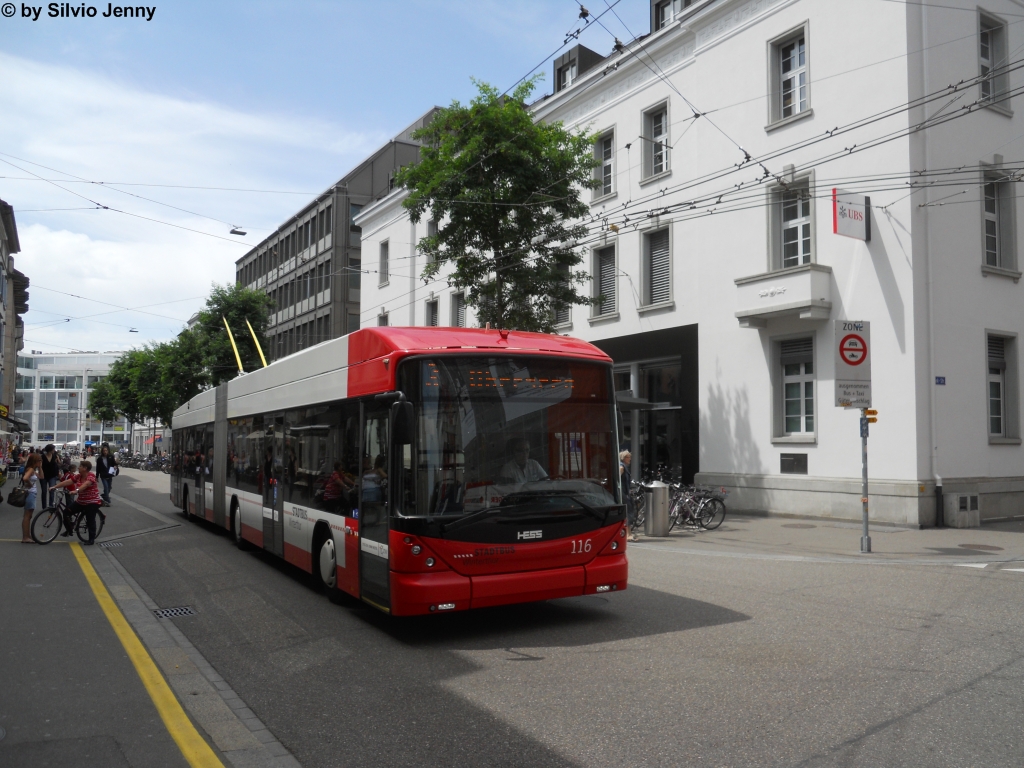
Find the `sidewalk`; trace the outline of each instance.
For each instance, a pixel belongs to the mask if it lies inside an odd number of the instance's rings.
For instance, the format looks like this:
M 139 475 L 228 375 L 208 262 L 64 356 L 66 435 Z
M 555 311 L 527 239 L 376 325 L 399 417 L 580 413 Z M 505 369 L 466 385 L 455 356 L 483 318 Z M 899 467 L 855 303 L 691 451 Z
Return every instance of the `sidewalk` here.
M 729 513 L 720 528 L 711 531 L 677 528 L 666 538 L 648 537 L 642 534 L 633 546 L 657 546 L 694 554 L 836 561 L 911 563 L 926 565 L 954 565 L 1024 561 L 1024 521 L 994 523 L 972 529 L 904 529 L 885 526 L 870 527 L 872 553 L 860 554 L 861 525 L 856 523 L 823 519 L 798 519 L 742 515 Z
M 88 584 L 67 540 L 45 546 L 20 544 L 20 510 L 5 504 L 0 514 L 0 535 L 16 541 L 0 541 L 0 623 L 3 627 L 2 662 L 0 666 L 0 726 L 7 734 L 0 742 L 0 765 L 15 767 L 68 766 L 106 768 L 117 766 L 181 767 L 187 765 Z
M 155 617 L 157 606 L 112 556 L 124 542 L 138 536 L 176 534 L 182 523 L 173 516 L 115 494 L 113 506 L 105 509 L 108 519 L 97 546 L 81 546 L 76 538 L 60 538 L 46 546 L 20 544 L 21 509 L 0 503 L 0 628 L 4 647 L 0 669 L 0 766 L 61 766 L 107 767 L 112 766 L 234 766 L 238 768 L 295 768 L 296 761 L 170 620 Z M 123 490 L 138 484 L 139 478 L 127 478 Z

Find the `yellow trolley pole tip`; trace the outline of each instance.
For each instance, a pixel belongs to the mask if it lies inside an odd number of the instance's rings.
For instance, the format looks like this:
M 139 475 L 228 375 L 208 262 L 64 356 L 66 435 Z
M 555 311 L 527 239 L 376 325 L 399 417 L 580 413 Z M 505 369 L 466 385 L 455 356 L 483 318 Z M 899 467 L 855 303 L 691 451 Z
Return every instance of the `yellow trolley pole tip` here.
M 223 321 L 235 356 L 238 367 L 240 373 L 244 373 L 243 367 L 238 350 L 229 325 L 225 317 L 221 316 Z
M 251 325 L 248 319 L 246 319 L 246 323 L 252 336 L 255 345 L 258 352 L 264 368 L 267 367 L 267 362 L 254 330 Z

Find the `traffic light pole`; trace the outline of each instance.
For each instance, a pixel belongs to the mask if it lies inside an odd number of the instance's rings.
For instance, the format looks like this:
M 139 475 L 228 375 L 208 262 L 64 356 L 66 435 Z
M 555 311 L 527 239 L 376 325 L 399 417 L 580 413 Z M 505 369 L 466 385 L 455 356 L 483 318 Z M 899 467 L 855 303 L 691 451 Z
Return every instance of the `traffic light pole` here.
M 861 425 L 862 455 L 862 535 L 860 552 L 865 553 L 871 553 L 871 541 L 869 532 L 868 480 L 868 460 L 867 443 L 869 422 L 867 409 L 862 409 Z

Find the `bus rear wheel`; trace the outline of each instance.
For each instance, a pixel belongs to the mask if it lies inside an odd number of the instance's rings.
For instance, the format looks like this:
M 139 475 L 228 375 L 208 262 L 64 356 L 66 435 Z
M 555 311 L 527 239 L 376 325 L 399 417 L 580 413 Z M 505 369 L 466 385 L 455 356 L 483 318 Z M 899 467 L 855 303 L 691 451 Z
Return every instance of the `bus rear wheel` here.
M 231 524 L 234 541 L 237 548 L 243 551 L 250 549 L 250 544 L 242 535 L 242 526 L 241 515 L 238 503 L 233 502 L 231 512 Z

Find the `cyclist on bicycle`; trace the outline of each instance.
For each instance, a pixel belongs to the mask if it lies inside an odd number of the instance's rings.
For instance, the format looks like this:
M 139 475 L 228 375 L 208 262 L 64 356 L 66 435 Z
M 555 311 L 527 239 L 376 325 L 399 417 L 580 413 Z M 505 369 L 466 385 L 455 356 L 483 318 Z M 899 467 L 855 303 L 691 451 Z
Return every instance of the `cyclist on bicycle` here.
M 55 488 L 69 487 L 71 493 L 76 495 L 76 500 L 72 503 L 71 512 L 82 510 L 86 516 L 89 539 L 86 543 L 93 544 L 95 539 L 95 519 L 97 512 L 105 522 L 105 515 L 101 512 L 102 500 L 96 475 L 91 472 L 92 464 L 87 460 L 82 460 L 79 465 L 79 472 L 75 474 L 69 474 L 64 480 L 57 484 Z M 72 536 L 72 530 L 66 530 L 64 536 Z M 65 526 L 71 515 L 65 521 Z

